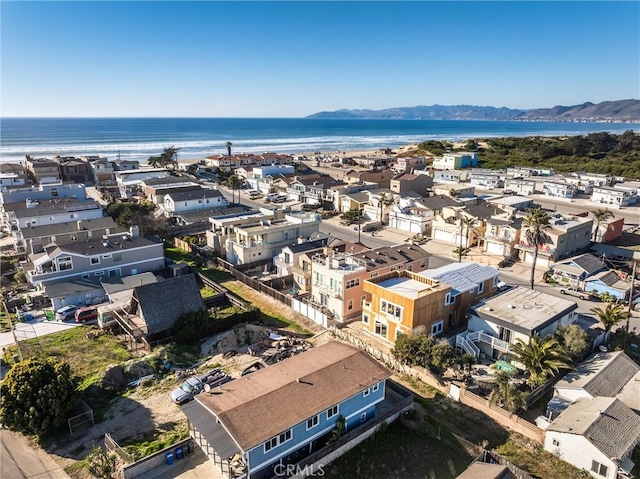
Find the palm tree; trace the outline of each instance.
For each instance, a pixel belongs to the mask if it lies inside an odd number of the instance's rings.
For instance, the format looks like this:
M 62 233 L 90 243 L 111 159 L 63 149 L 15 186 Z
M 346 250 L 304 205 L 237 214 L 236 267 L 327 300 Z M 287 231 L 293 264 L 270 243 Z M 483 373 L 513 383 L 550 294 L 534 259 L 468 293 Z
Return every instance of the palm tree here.
M 525 235 L 526 240 L 529 245 L 533 245 L 534 249 L 534 255 L 531 268 L 530 285 L 532 291 L 534 287 L 535 269 L 539 250 L 539 246 L 543 244 L 549 240 L 549 237 L 544 230 L 550 228 L 550 215 L 539 206 L 528 210 L 527 215 L 523 220 L 523 226 L 526 228 Z
M 530 374 L 529 385 L 538 385 L 543 383 L 549 374 L 556 373 L 561 369 L 570 367 L 571 361 L 565 350 L 559 342 L 549 334 L 542 339 L 539 334 L 535 333 L 530 339 L 528 344 L 524 343 L 520 338 L 516 339 L 515 344 L 511 346 L 509 356 L 524 366 Z
M 519 390 L 510 382 L 511 376 L 508 372 L 499 370 L 494 374 L 495 380 L 493 389 L 489 397 L 489 404 L 499 404 L 514 414 L 519 409 L 526 409 L 526 399 L 522 391 Z
M 478 223 L 474 218 L 465 216 L 459 216 L 459 222 L 460 244 L 458 250 L 458 262 L 461 262 L 462 254 L 465 248 L 469 248 L 469 237 L 470 229 Z M 463 248 L 463 238 L 466 238 L 466 244 Z M 465 232 L 465 227 L 466 229 L 466 235 Z
M 234 175 L 229 176 L 227 180 L 227 186 L 231 188 L 232 188 L 232 204 L 235 204 L 235 190 L 239 188 L 242 184 L 242 181 L 240 177 L 234 174 Z
M 595 229 L 593 235 L 593 241 L 596 242 L 598 237 L 599 227 L 608 220 L 614 217 L 613 212 L 607 208 L 603 209 L 599 208 L 592 212 L 595 222 Z
M 153 168 L 154 168 L 162 166 L 162 160 L 161 156 L 152 156 L 148 158 L 147 163 Z
M 163 149 L 163 153 L 160 156 L 161 163 L 163 167 L 173 167 L 177 164 L 178 152 L 180 150 L 173 145 Z
M 227 153 L 228 151 L 228 156 L 232 156 L 231 155 L 232 142 L 231 141 L 227 141 L 226 143 Z
M 597 317 L 604 327 L 607 335 L 615 325 L 627 319 L 628 313 L 621 304 L 607 303 L 604 309 L 601 307 L 595 307 L 590 309 Z

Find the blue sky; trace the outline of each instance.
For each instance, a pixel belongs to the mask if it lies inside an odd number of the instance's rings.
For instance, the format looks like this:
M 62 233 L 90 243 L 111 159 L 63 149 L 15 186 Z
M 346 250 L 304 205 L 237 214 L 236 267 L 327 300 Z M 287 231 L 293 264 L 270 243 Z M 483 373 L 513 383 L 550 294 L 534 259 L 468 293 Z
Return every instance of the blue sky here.
M 207 2 L 42 2 L 1 1 L 1 116 L 100 116 L 299 117 L 326 110 L 462 104 L 534 108 L 640 97 L 640 2 L 442 2 L 428 1 L 402 2 Z

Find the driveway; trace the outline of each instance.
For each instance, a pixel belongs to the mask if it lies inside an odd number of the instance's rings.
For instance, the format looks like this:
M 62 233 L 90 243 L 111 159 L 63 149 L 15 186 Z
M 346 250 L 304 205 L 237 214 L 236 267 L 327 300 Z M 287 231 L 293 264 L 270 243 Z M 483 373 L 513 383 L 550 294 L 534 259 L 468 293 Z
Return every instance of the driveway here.
M 224 479 L 221 473 L 218 469 L 199 447 L 196 447 L 193 453 L 188 455 L 180 460 L 175 460 L 173 464 L 160 466 L 137 477 L 136 479 L 210 479 Z
M 10 479 L 25 479 L 29 478 L 48 479 L 69 479 L 69 477 L 59 465 L 45 452 L 41 449 L 30 446 L 27 441 L 22 435 L 4 429 L 0 431 L 0 477 Z

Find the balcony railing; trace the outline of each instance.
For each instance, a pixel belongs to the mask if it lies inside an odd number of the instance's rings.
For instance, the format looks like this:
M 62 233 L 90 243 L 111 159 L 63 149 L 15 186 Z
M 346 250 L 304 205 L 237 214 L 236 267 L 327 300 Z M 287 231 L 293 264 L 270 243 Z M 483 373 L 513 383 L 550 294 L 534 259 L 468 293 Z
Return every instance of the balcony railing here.
M 341 298 L 341 294 L 342 292 L 336 289 L 332 288 L 328 285 L 319 282 L 315 282 L 314 287 L 328 294 L 333 297 L 340 299 Z
M 467 335 L 467 339 L 474 341 L 480 341 L 491 346 L 493 349 L 497 349 L 506 353 L 510 352 L 509 351 L 509 343 L 494 337 L 487 334 L 482 331 L 472 332 Z
M 288 263 L 279 257 L 274 257 L 273 261 L 274 265 L 275 265 L 280 268 L 287 269 L 291 268 L 293 265 L 292 263 Z

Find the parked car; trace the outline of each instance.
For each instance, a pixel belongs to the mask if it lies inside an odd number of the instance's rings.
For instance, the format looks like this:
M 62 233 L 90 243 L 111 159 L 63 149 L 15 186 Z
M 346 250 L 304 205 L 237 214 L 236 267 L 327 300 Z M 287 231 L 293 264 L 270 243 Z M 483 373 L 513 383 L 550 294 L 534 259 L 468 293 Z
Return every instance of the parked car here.
M 581 291 L 577 288 L 573 287 L 570 287 L 566 288 L 561 288 L 560 293 L 564 295 L 568 295 L 577 297 L 582 300 L 587 300 L 591 299 L 591 295 L 587 292 Z
M 55 314 L 55 319 L 58 321 L 66 321 L 74 317 L 75 313 L 78 309 L 78 306 L 74 305 L 68 305 L 70 306 L 65 306 L 57 310 Z
M 195 395 L 196 395 L 207 389 L 206 386 L 213 388 L 221 385 L 233 379 L 220 369 L 215 369 L 198 376 L 192 376 L 188 378 L 178 387 L 171 392 L 171 398 L 175 404 L 183 404 L 193 399 Z
M 88 321 L 94 321 L 98 319 L 98 306 L 89 306 L 85 307 L 75 310 L 75 321 L 79 323 L 84 323 Z

